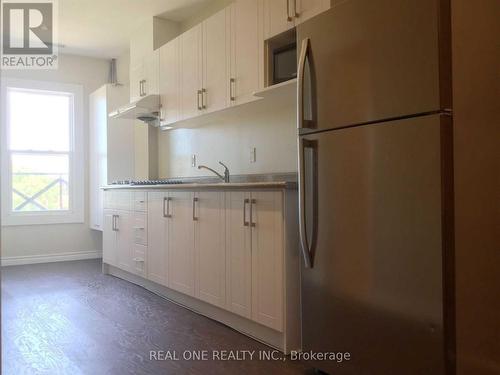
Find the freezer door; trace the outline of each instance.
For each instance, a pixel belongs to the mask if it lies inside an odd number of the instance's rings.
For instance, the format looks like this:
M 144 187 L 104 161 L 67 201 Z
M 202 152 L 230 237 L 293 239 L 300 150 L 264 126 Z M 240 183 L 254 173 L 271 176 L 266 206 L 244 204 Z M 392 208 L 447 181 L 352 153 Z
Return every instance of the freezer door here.
M 330 10 L 311 19 L 297 27 L 299 78 L 299 123 L 305 128 L 303 133 L 328 129 L 439 110 L 446 103 L 440 103 L 438 24 L 438 0 L 347 0 L 336 2 Z
M 394 374 L 417 375 L 444 375 L 444 366 L 442 266 L 440 138 L 441 116 L 433 115 L 372 125 L 337 130 L 301 137 L 299 144 L 305 148 L 305 204 L 306 228 L 312 268 L 302 267 L 302 310 L 303 352 L 350 352 L 350 360 L 339 363 L 332 361 L 321 361 L 310 363 L 315 367 L 332 374 L 381 375 Z

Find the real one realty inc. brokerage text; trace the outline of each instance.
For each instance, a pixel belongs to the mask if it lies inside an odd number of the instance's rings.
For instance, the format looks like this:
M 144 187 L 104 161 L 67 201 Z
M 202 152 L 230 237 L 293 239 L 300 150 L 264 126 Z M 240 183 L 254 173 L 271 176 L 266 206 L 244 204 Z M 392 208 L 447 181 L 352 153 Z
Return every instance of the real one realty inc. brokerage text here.
M 273 361 L 284 361 L 288 360 L 295 361 L 305 360 L 324 361 L 333 361 L 339 363 L 350 360 L 352 355 L 348 352 L 318 352 L 308 351 L 304 352 L 296 351 L 291 351 L 288 356 L 277 350 L 185 350 L 181 351 L 175 350 L 150 350 L 148 359 L 156 361 L 245 361 L 250 360 Z

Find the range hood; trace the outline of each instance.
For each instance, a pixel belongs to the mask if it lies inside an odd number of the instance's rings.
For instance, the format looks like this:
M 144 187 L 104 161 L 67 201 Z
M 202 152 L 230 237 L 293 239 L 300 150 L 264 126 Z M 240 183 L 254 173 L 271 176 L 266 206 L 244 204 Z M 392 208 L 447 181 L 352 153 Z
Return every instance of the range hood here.
M 160 99 L 159 95 L 147 95 L 129 104 L 122 106 L 108 114 L 109 118 L 135 119 L 140 120 L 148 124 L 156 127 L 159 126 L 159 113 Z

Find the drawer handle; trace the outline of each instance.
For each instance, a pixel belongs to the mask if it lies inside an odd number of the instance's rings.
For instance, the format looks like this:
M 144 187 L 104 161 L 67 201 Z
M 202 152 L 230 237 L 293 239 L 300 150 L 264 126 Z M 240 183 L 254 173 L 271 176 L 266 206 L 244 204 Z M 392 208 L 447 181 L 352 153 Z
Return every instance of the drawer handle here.
M 145 230 L 145 227 L 134 227 L 135 230 Z
M 138 257 L 136 257 L 132 259 L 136 262 L 144 262 L 144 258 Z

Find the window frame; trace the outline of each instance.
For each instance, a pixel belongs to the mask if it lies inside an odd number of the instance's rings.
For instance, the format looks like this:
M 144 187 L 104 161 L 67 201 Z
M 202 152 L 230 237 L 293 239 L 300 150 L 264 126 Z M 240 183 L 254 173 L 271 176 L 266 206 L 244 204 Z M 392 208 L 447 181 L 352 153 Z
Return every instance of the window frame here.
M 70 223 L 84 223 L 84 196 L 85 192 L 84 159 L 83 100 L 83 89 L 81 85 L 53 82 L 28 80 L 2 77 L 0 88 L 1 130 L 1 166 L 2 170 L 1 177 L 1 202 L 2 226 L 59 224 Z M 70 137 L 69 162 L 68 188 L 69 200 L 68 210 L 38 211 L 16 212 L 12 210 L 12 168 L 9 131 L 9 127 L 7 123 L 7 88 L 34 90 L 40 90 L 71 94 L 73 98 L 72 104 L 73 114 L 73 120 L 70 124 Z

